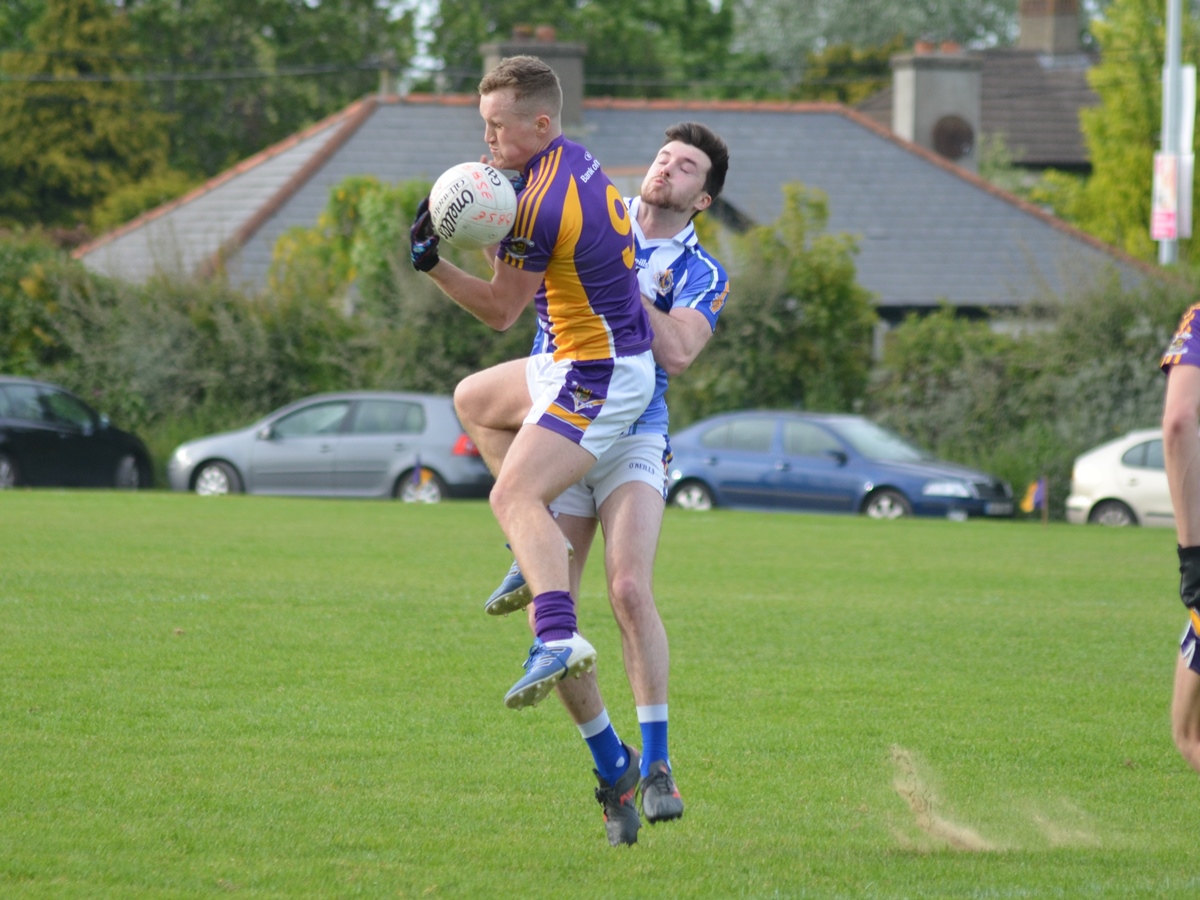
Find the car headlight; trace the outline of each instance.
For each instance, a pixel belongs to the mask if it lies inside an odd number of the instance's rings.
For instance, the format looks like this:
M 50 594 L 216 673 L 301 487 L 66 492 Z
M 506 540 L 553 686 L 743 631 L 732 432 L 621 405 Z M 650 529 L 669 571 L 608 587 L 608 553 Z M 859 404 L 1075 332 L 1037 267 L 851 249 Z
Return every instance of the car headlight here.
M 921 491 L 924 496 L 965 498 L 970 498 L 974 496 L 969 484 L 959 480 L 943 480 L 927 482 Z
M 187 467 L 191 465 L 192 459 L 188 448 L 180 447 L 174 453 L 171 460 L 172 464 L 178 467 Z

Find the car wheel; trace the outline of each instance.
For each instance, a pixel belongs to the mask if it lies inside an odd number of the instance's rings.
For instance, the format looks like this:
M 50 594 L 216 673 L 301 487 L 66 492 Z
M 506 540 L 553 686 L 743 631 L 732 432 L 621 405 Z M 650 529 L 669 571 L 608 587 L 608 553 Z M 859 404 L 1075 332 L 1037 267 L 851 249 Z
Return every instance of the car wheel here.
M 910 503 L 904 495 L 897 491 L 889 489 L 883 489 L 874 492 L 868 497 L 863 506 L 863 512 L 867 517 L 875 519 L 895 519 L 912 515 L 912 508 Z
M 7 455 L 0 454 L 0 489 L 7 489 L 15 487 L 18 481 L 16 468 L 15 465 Z
M 131 454 L 127 454 L 119 460 L 115 473 L 114 485 L 117 489 L 136 490 L 144 486 L 142 475 L 142 469 L 136 457 Z
M 218 496 L 242 492 L 242 484 L 239 476 L 234 467 L 227 463 L 220 461 L 211 461 L 202 465 L 196 473 L 193 485 L 195 493 L 202 496 Z
M 447 488 L 445 482 L 432 470 L 422 466 L 419 477 L 415 477 L 415 472 L 411 471 L 404 474 L 398 479 L 393 491 L 393 496 L 407 503 L 438 503 L 447 496 Z
M 697 511 L 704 511 L 711 510 L 716 504 L 713 494 L 709 487 L 700 481 L 685 481 L 676 488 L 671 497 L 671 505 L 683 509 Z
M 1107 500 L 1095 505 L 1088 518 L 1089 524 L 1093 524 L 1117 527 L 1136 526 L 1138 522 L 1132 510 L 1123 502 L 1115 500 Z

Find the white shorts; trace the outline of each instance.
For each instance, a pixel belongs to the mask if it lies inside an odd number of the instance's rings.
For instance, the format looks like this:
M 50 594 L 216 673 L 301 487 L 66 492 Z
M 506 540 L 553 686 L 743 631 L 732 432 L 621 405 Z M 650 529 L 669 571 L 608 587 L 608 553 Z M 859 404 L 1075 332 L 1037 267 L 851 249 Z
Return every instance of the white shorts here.
M 553 513 L 594 519 L 604 501 L 621 485 L 634 482 L 643 482 L 659 492 L 665 501 L 667 490 L 667 462 L 670 457 L 669 443 L 663 434 L 647 433 L 623 435 L 602 455 L 584 478 L 572 485 L 549 505 Z
M 651 350 L 638 355 L 593 361 L 562 360 L 556 362 L 551 354 L 540 354 L 528 357 L 526 375 L 532 408 L 523 423 L 541 426 L 567 437 L 598 458 L 641 416 L 652 398 L 655 386 L 655 370 Z

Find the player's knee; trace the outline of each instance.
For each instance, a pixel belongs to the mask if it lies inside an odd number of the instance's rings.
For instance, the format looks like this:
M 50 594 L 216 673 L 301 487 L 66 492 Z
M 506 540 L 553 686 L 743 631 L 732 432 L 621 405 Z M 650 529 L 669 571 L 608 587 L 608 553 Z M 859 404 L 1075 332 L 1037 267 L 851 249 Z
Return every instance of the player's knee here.
M 610 581 L 610 597 L 615 613 L 619 619 L 630 621 L 640 616 L 654 612 L 654 601 L 650 585 L 643 579 L 626 572 L 615 572 Z
M 469 430 L 469 425 L 479 421 L 478 413 L 480 406 L 480 400 L 481 392 L 478 387 L 478 380 L 473 376 L 469 376 L 458 383 L 454 391 L 453 398 L 455 409 L 462 424 Z
M 512 506 L 512 496 L 506 482 L 499 478 L 493 485 L 489 495 L 489 503 L 494 515 L 499 523 L 503 526 L 508 512 Z
M 493 513 L 502 526 L 521 509 L 539 506 L 536 499 L 524 485 L 516 478 L 508 477 L 502 472 L 490 491 L 489 500 Z
M 1173 740 L 1178 750 L 1184 758 L 1190 761 L 1194 760 L 1200 752 L 1200 723 L 1192 722 L 1177 722 L 1173 722 L 1172 731 Z

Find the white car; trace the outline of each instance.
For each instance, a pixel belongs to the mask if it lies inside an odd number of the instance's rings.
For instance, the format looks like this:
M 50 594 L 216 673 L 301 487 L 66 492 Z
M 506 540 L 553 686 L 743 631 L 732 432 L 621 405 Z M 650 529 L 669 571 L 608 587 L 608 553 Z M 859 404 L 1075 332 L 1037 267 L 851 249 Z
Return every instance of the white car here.
M 1161 429 L 1145 429 L 1131 432 L 1122 437 L 1099 446 L 1076 458 L 1072 473 L 1071 495 L 1066 501 L 1066 515 L 1069 522 L 1078 524 L 1174 526 L 1174 515 L 1165 472 Z

